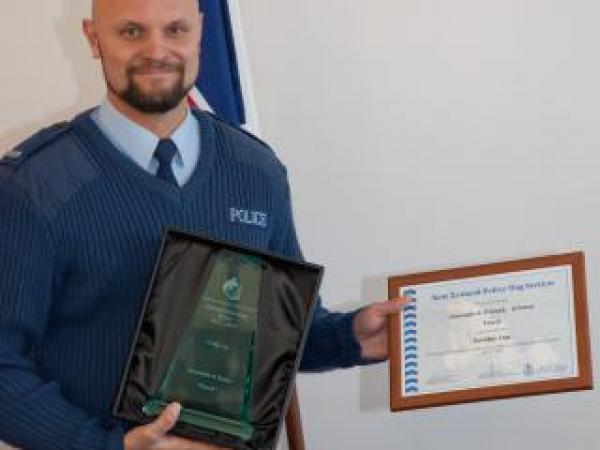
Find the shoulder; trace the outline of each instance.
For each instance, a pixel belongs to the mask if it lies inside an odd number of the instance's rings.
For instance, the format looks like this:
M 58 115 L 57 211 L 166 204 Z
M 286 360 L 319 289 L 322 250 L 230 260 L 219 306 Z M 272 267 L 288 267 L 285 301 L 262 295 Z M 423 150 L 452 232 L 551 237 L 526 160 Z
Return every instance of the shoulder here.
M 42 129 L 24 141 L 19 144 L 4 155 L 0 160 L 0 165 L 4 166 L 17 167 L 21 165 L 32 156 L 58 139 L 68 130 L 70 123 L 66 121 L 63 121 Z
M 215 133 L 216 145 L 223 156 L 237 163 L 250 166 L 256 169 L 278 177 L 285 177 L 286 171 L 284 166 L 277 157 L 274 151 L 267 143 L 251 133 L 243 129 L 230 124 L 210 113 L 194 111 L 198 116 L 202 117 L 211 122 Z
M 19 144 L 0 159 L 0 193 L 6 195 L 10 192 L 18 192 L 20 196 L 27 199 L 40 208 L 46 210 L 52 207 L 56 208 L 67 199 L 82 185 L 96 176 L 97 172 L 78 139 L 73 132 L 71 122 L 66 121 L 52 125 L 39 131 Z

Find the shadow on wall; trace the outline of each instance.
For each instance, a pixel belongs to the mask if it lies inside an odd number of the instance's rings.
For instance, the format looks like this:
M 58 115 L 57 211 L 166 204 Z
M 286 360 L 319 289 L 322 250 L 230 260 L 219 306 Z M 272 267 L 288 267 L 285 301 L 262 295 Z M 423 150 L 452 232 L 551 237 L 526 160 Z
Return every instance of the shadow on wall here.
M 389 365 L 387 362 L 363 367 L 360 370 L 360 412 L 389 411 Z M 361 293 L 363 299 L 373 299 L 383 300 L 388 298 L 387 274 L 383 275 L 364 277 L 361 284 Z
M 90 1 L 72 0 L 61 0 L 62 13 L 53 25 L 54 35 L 46 38 L 51 39 L 56 39 L 62 51 L 62 57 L 69 63 L 61 71 L 69 76 L 75 82 L 72 90 L 75 94 L 74 99 L 70 104 L 57 104 L 55 110 L 49 110 L 42 119 L 28 121 L 19 126 L 0 135 L 0 154 L 5 153 L 21 141 L 41 128 L 61 121 L 68 120 L 84 108 L 96 104 L 103 93 L 99 92 L 102 85 L 98 78 L 100 69 L 92 58 L 88 45 L 81 31 L 81 24 L 82 18 L 89 15 Z M 51 94 L 56 97 L 56 92 Z M 41 91 L 40 96 L 45 95 Z M 33 104 L 32 109 L 37 105 Z M 31 55 L 34 59 L 36 55 Z

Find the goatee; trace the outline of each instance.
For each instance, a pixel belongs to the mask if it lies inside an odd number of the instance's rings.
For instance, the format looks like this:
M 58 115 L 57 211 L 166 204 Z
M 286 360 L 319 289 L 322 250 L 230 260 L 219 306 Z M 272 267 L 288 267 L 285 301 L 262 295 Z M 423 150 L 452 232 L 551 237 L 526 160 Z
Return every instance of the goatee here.
M 151 61 L 138 66 L 132 67 L 127 70 L 127 78 L 128 82 L 126 88 L 120 91 L 115 89 L 109 85 L 109 87 L 116 95 L 133 108 L 143 113 L 150 114 L 157 114 L 169 112 L 178 106 L 187 95 L 194 85 L 184 86 L 184 68 L 183 64 L 175 63 L 176 64 L 159 61 Z M 148 70 L 159 70 L 176 72 L 178 75 L 177 79 L 170 89 L 147 92 L 141 89 L 135 79 L 135 75 Z

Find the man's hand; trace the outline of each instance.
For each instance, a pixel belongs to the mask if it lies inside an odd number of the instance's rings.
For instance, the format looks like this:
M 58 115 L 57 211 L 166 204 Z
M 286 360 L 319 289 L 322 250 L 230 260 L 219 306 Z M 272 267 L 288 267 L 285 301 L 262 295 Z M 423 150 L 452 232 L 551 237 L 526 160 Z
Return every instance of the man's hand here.
M 353 323 L 353 330 L 356 338 L 361 346 L 361 355 L 363 359 L 382 360 L 389 358 L 389 339 L 388 332 L 389 316 L 399 312 L 403 307 L 409 303 L 410 299 L 402 297 L 393 300 L 373 303 L 366 307 L 355 316 Z
M 196 442 L 179 437 L 166 435 L 177 422 L 181 408 L 179 404 L 175 403 L 171 403 L 154 422 L 134 428 L 125 435 L 125 450 L 226 450 L 204 443 Z

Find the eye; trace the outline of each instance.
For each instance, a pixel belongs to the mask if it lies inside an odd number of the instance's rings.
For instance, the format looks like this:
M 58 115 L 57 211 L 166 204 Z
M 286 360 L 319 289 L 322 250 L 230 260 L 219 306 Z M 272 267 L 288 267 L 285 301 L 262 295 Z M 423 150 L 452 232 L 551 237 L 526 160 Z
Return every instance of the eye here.
M 186 33 L 188 29 L 184 24 L 178 23 L 173 23 L 167 27 L 166 32 L 167 36 L 173 37 L 177 37 L 182 35 Z
M 120 35 L 125 38 L 129 40 L 133 40 L 137 39 L 141 36 L 142 32 L 142 31 L 139 27 L 133 26 L 128 26 L 120 30 Z

